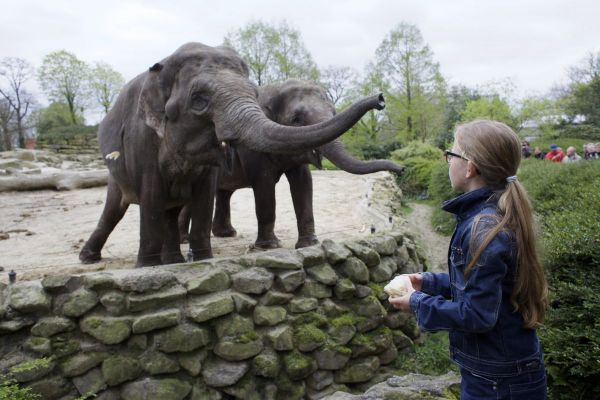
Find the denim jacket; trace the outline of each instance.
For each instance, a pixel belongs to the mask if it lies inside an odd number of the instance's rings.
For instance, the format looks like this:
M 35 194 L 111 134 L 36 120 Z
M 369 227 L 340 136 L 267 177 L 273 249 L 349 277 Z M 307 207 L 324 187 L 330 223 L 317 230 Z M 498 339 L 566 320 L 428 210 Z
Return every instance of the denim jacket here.
M 449 273 L 423 273 L 423 288 L 410 296 L 410 305 L 421 328 L 428 331 L 449 330 L 450 354 L 455 362 L 469 371 L 489 376 L 505 377 L 518 375 L 523 372 L 539 369 L 542 364 L 540 345 L 535 330 L 524 328 L 522 315 L 514 310 L 510 298 L 514 282 L 516 248 L 511 233 L 500 232 L 488 245 L 465 280 L 464 271 L 472 257 L 469 248 L 474 220 L 479 213 L 483 215 L 477 229 L 479 239 L 495 221 L 493 217 L 497 215 L 497 198 L 489 188 L 481 188 L 464 194 L 443 204 L 443 209 L 456 215 L 457 223 L 448 252 Z

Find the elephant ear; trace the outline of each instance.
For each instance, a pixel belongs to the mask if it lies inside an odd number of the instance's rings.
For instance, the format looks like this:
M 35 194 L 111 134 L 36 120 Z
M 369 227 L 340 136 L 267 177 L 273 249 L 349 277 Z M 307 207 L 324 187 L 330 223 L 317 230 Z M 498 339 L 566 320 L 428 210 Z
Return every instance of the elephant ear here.
M 147 126 L 153 129 L 161 139 L 165 136 L 166 117 L 165 109 L 166 101 L 166 96 L 162 87 L 160 77 L 160 73 L 163 68 L 163 64 L 157 63 L 150 68 L 147 76 L 142 88 L 139 101 L 139 110 Z

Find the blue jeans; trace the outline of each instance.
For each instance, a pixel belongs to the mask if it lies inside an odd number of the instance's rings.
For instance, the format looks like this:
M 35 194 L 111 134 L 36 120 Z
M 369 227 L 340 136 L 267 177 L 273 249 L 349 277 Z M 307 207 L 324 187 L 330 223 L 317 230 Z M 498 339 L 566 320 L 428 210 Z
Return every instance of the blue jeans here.
M 547 399 L 547 388 L 546 375 L 543 364 L 540 369 L 523 373 L 512 377 L 494 377 L 475 374 L 463 368 L 460 369 L 462 379 L 461 384 L 461 400 L 490 400 L 494 399 L 498 400 L 502 399 L 511 400 L 543 400 Z

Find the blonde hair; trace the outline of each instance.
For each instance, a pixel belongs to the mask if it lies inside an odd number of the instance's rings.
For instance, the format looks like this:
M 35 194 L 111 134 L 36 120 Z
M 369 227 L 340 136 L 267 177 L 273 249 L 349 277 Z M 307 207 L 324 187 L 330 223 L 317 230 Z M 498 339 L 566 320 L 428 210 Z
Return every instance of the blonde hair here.
M 498 233 L 504 230 L 513 232 L 517 249 L 515 279 L 511 300 L 516 311 L 520 311 L 524 319 L 524 327 L 529 328 L 536 328 L 542 325 L 548 304 L 548 288 L 542 264 L 539 256 L 532 208 L 526 190 L 518 180 L 507 182 L 507 177 L 515 176 L 522 157 L 520 140 L 511 128 L 501 122 L 486 120 L 476 120 L 456 127 L 455 138 L 459 147 L 468 159 L 473 162 L 486 185 L 494 191 L 498 197 L 498 215 L 494 216 L 497 222 L 493 228 L 484 231 L 483 239 L 477 237 L 477 225 L 482 216 L 478 216 L 473 225 L 470 245 L 473 256 L 465 270 L 466 277 L 480 258 L 481 254 Z

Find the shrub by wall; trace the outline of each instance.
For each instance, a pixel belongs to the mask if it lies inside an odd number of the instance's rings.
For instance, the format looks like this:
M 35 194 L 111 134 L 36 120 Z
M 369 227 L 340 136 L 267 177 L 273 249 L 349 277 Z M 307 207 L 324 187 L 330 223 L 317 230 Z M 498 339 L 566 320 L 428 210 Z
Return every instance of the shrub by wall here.
M 529 193 L 541 223 L 545 263 L 550 286 L 551 304 L 545 325 L 540 331 L 549 379 L 550 394 L 552 399 L 600 398 L 600 389 L 597 384 L 600 377 L 600 277 L 598 273 L 600 266 L 600 192 L 597 187 L 600 180 L 600 162 L 590 161 L 567 165 L 525 160 L 519 172 L 519 179 L 523 181 Z
M 420 271 L 423 259 L 410 237 L 400 234 L 389 234 L 341 244 L 326 239 L 322 245 L 296 250 L 277 250 L 234 259 L 215 259 L 204 262 L 128 270 L 117 270 L 78 275 L 51 275 L 39 281 L 0 285 L 0 373 L 48 399 L 71 398 L 95 393 L 98 400 L 121 399 L 218 399 L 225 395 L 241 399 L 281 399 L 320 398 L 337 390 L 349 391 L 372 380 L 382 366 L 392 363 L 400 351 L 408 351 L 419 334 L 414 317 L 390 308 L 382 289 L 394 274 Z
M 397 162 L 407 167 L 406 172 L 396 178 L 404 194 L 411 197 L 428 198 L 428 192 L 427 194 L 430 179 L 432 172 L 440 162 L 442 155 L 441 150 L 429 144 L 416 141 L 408 143 L 405 147 L 392 152 L 392 159 Z

